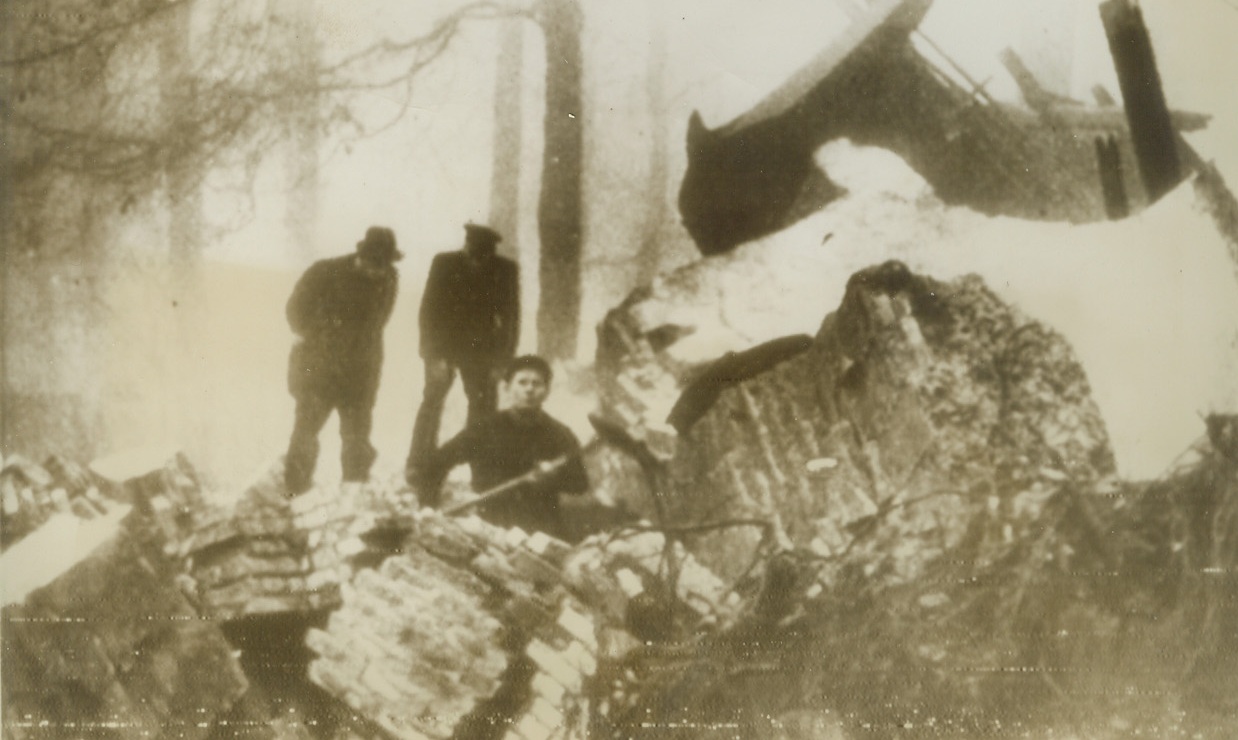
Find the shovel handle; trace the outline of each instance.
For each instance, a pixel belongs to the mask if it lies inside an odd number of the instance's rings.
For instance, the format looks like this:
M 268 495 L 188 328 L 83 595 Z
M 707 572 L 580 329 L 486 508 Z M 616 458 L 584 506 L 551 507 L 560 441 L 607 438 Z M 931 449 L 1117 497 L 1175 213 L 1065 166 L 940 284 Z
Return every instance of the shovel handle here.
M 541 477 L 562 468 L 568 462 L 568 456 L 564 455 L 544 463 L 539 464 L 529 471 L 502 483 L 486 491 L 471 499 L 445 507 L 440 511 L 445 515 L 453 515 L 503 496 L 518 488 L 522 484 L 538 480 Z

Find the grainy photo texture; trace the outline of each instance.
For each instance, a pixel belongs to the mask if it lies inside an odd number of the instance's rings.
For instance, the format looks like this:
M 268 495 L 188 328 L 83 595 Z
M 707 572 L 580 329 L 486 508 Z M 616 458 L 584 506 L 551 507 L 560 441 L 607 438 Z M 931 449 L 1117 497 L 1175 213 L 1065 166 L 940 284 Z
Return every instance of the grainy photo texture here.
M 1236 0 L 7 0 L 0 7 L 0 733 L 6 738 L 349 740 L 504 739 L 1236 738 L 1238 733 L 1238 18 Z

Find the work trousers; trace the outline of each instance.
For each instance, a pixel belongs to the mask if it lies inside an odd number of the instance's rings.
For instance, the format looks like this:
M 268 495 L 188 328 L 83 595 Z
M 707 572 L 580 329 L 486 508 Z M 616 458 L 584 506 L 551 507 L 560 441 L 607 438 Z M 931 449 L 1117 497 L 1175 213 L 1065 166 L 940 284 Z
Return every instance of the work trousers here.
M 437 360 L 427 360 L 423 398 L 415 419 L 410 450 L 405 471 L 423 470 L 437 449 L 442 414 L 446 399 L 458 370 L 468 402 L 467 424 L 471 426 L 497 410 L 497 389 L 494 378 L 494 364 L 483 360 L 464 362 Z
M 297 399 L 294 427 L 285 460 L 285 486 L 290 495 L 301 494 L 311 487 L 319 451 L 318 436 L 332 411 L 338 411 L 342 444 L 341 459 L 343 478 L 345 482 L 368 480 L 370 469 L 376 457 L 376 451 L 370 443 L 373 401 L 368 399 L 354 400 L 339 400 L 312 393 L 306 393 Z

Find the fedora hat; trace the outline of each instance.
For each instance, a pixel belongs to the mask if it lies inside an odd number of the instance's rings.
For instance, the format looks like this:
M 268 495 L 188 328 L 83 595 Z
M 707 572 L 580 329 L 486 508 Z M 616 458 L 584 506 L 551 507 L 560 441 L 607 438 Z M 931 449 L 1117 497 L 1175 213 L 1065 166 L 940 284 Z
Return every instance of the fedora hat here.
M 388 264 L 402 259 L 404 254 L 396 248 L 396 239 L 394 233 L 390 228 L 378 226 L 371 226 L 367 231 L 363 240 L 357 243 L 357 252 L 364 259 L 369 261 Z

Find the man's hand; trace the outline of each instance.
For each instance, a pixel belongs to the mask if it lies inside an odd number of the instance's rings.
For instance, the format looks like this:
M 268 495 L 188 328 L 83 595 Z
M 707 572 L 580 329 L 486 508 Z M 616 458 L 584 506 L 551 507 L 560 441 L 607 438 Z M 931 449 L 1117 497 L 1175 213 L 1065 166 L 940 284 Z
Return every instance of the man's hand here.
M 539 461 L 529 473 L 529 478 L 530 482 L 539 482 L 543 481 L 564 467 L 567 461 L 567 457 L 561 457 L 551 460 Z

